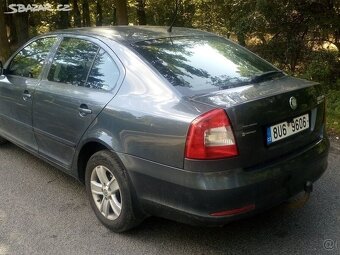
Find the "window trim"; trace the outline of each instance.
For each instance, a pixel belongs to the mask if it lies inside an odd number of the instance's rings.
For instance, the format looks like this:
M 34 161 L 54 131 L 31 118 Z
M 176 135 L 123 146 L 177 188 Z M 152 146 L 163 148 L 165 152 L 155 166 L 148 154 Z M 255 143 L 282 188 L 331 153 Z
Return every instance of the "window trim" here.
M 93 59 L 91 63 L 87 73 L 85 79 L 84 85 L 86 85 L 88 76 L 93 65 L 94 61 L 95 60 L 98 53 L 101 47 L 94 43 L 88 40 L 81 39 L 77 38 L 69 37 L 62 37 L 59 43 L 57 48 L 56 48 L 52 58 L 51 57 L 51 61 L 49 65 L 49 69 L 47 73 L 46 74 L 46 80 L 50 82 L 54 82 L 57 83 L 70 85 L 74 86 L 73 84 L 69 84 L 62 82 L 51 80 L 48 79 L 49 73 L 50 73 L 54 58 L 55 58 L 56 54 L 57 54 L 61 44 L 62 44 L 65 38 L 78 39 L 79 41 L 81 40 L 86 41 L 93 45 L 97 47 L 97 49 Z M 78 87 L 86 87 L 84 86 L 75 86 Z
M 99 54 L 102 49 L 104 52 L 104 54 L 107 54 L 117 69 L 119 73 L 118 77 L 114 86 L 110 89 L 109 90 L 105 89 L 101 89 L 99 90 L 106 91 L 110 91 L 115 90 L 113 89 L 117 86 L 119 79 L 119 78 L 121 74 L 118 66 L 109 53 L 102 48 L 99 48 L 93 61 L 90 68 L 88 73 L 86 79 L 84 86 L 84 87 L 92 90 L 95 88 L 90 88 L 86 86 L 88 82 L 88 79 L 91 73 L 92 69 Z
M 5 71 L 6 69 L 5 75 L 8 76 L 17 77 L 26 79 L 37 80 L 42 80 L 46 67 L 47 69 L 47 64 L 49 57 L 50 56 L 59 40 L 57 35 L 43 35 L 34 38 L 30 40 L 16 50 L 12 55 L 7 61 L 5 65 L 4 66 Z M 12 62 L 17 55 L 25 48 L 35 42 L 39 40 L 45 39 L 46 38 L 56 38 L 56 40 L 52 47 L 50 49 L 47 55 L 44 60 L 44 65 L 43 63 L 42 69 L 38 77 L 37 78 L 29 77 L 22 76 L 14 74 L 9 74 L 8 71 L 9 67 L 10 67 Z
M 60 82 L 54 81 L 49 81 L 47 78 L 51 68 L 55 55 L 56 55 L 60 45 L 64 38 L 70 38 L 84 40 L 88 41 L 98 47 L 98 50 L 94 58 L 90 67 L 86 78 L 85 85 L 86 85 L 88 77 L 92 69 L 95 60 L 101 48 L 106 52 L 117 67 L 119 74 L 118 78 L 114 87 L 110 90 L 97 90 L 99 91 L 112 93 L 116 94 L 124 80 L 126 71 L 124 66 L 121 61 L 112 49 L 104 42 L 99 38 L 91 36 L 85 35 L 87 36 L 68 33 L 62 33 L 54 35 L 60 39 L 53 49 L 53 51 L 48 59 L 48 63 L 46 65 L 46 71 L 43 76 L 41 80 L 51 83 L 55 83 L 61 85 L 65 85 L 69 86 L 71 85 Z M 76 86 L 76 87 L 94 91 L 94 88 L 89 88 L 85 86 Z

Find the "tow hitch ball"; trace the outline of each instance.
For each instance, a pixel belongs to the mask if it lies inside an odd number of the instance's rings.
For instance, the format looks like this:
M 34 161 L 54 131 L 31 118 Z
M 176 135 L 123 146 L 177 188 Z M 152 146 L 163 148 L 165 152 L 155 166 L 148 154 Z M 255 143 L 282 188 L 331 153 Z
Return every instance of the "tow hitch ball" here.
M 305 204 L 309 199 L 310 195 L 313 190 L 313 183 L 311 181 L 307 181 L 305 184 L 304 189 L 305 192 L 303 198 Z
M 306 193 L 310 194 L 313 190 L 313 183 L 311 181 L 307 181 L 305 184 L 304 189 Z
M 303 207 L 309 199 L 310 195 L 313 190 L 313 184 L 311 181 L 307 181 L 304 186 L 304 191 L 305 191 L 303 195 L 301 194 L 303 196 L 299 196 L 290 201 L 289 206 L 290 208 L 294 208 L 294 209 Z

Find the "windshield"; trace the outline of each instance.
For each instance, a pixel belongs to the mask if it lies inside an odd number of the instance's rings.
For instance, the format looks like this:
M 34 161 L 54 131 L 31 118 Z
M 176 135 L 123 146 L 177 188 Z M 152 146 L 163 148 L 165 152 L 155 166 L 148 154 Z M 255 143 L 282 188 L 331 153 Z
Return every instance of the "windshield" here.
M 188 89 L 193 92 L 215 89 L 222 89 L 240 86 L 245 84 L 251 82 L 253 77 L 258 76 L 264 73 L 278 70 L 267 62 L 257 56 L 249 51 L 223 38 L 215 36 L 209 37 L 189 37 L 165 38 L 135 43 L 134 48 L 150 63 L 173 85 L 181 89 Z

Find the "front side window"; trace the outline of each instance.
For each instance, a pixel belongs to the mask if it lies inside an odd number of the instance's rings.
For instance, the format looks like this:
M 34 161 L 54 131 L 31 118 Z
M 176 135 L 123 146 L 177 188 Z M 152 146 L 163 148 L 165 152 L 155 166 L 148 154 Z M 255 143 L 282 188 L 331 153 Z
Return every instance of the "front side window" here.
M 87 80 L 86 87 L 96 89 L 110 90 L 114 88 L 119 77 L 119 70 L 117 66 L 111 58 L 108 53 L 101 49 L 98 54 L 94 62 L 94 63 Z
M 49 37 L 45 38 L 41 38 L 31 43 L 20 51 L 12 60 L 8 69 L 8 74 L 13 75 L 32 78 L 38 78 L 42 71 L 45 59 L 46 59 L 52 47 L 55 43 L 57 39 L 54 37 Z
M 74 38 L 64 38 L 59 47 L 53 60 L 48 76 L 48 80 L 58 82 L 65 83 L 76 86 L 84 86 L 86 82 L 86 79 L 94 59 L 98 51 L 98 46 L 97 46 L 90 42 L 85 40 Z

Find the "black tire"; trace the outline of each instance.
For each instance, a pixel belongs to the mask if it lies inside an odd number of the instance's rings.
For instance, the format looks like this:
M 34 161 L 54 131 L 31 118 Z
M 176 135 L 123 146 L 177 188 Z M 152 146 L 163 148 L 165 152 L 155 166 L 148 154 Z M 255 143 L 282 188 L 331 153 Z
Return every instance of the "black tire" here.
M 0 136 L 0 145 L 3 144 L 7 143 L 8 141 Z
M 133 192 L 126 170 L 119 164 L 118 160 L 115 159 L 115 155 L 107 150 L 103 150 L 92 155 L 87 164 L 85 178 L 86 192 L 92 208 L 94 211 L 97 217 L 102 223 L 105 226 L 111 230 L 118 233 L 126 231 L 138 225 L 143 219 L 142 215 L 138 209 L 136 203 L 134 203 Z M 91 188 L 91 177 L 94 182 L 93 176 L 97 176 L 97 167 L 102 168 L 110 171 L 111 173 L 105 171 L 107 177 L 109 174 L 108 181 L 111 177 L 115 177 L 110 180 L 116 179 L 115 180 L 118 184 L 118 191 L 116 191 L 115 196 L 117 195 L 118 199 L 121 204 L 120 214 L 118 216 L 115 213 L 111 204 L 107 205 L 110 211 L 112 217 L 118 217 L 113 219 L 110 219 L 104 215 L 104 212 L 101 212 L 99 207 L 102 202 L 112 200 L 112 195 L 108 196 L 106 192 L 106 196 L 93 194 Z M 102 184 L 98 176 L 97 183 Z M 96 196 L 96 202 L 94 197 L 94 196 Z M 102 185 L 103 188 L 106 185 Z

